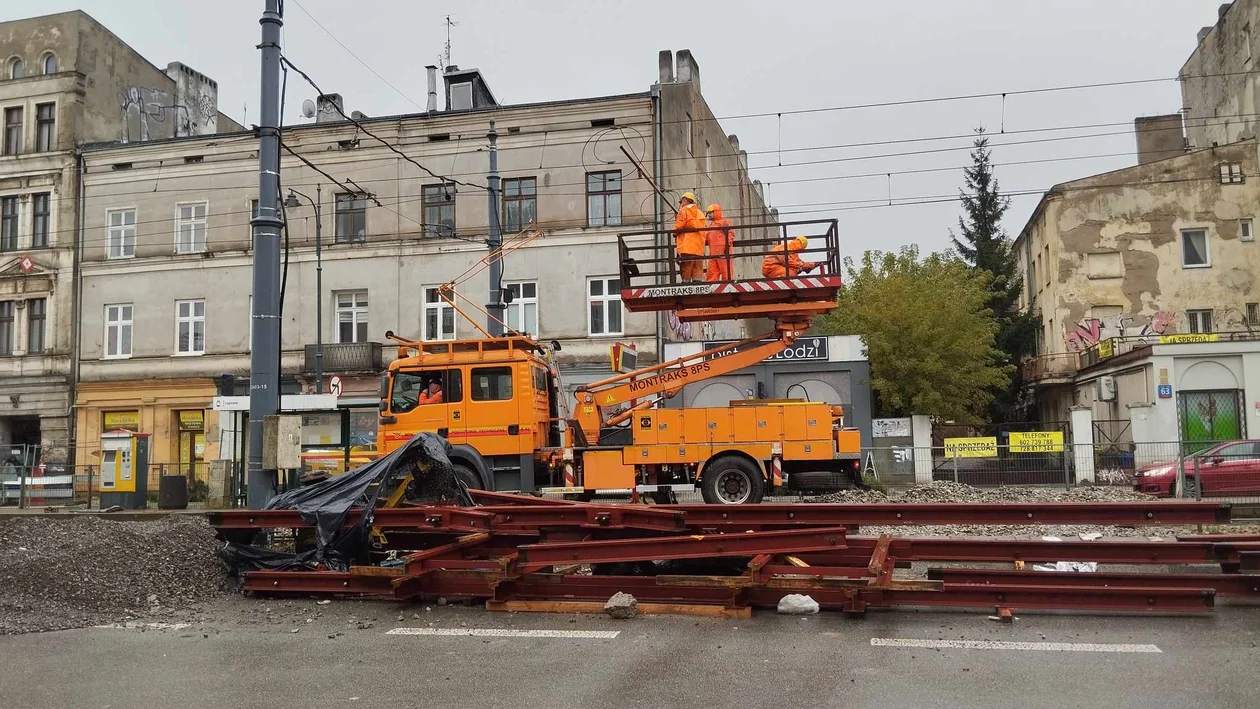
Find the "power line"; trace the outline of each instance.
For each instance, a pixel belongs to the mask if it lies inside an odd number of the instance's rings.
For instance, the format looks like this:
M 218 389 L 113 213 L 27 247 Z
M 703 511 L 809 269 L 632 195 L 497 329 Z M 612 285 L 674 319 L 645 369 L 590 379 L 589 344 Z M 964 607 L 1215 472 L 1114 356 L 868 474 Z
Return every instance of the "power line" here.
M 345 119 L 353 123 L 358 129 L 379 142 L 388 149 L 431 176 L 440 180 L 483 190 L 488 190 L 486 186 L 465 182 L 441 175 L 429 169 L 394 146 L 366 128 L 362 123 L 348 115 L 336 102 L 329 102 L 332 107 Z M 286 57 L 281 56 L 281 62 L 293 69 L 307 81 L 317 92 L 321 96 L 326 95 L 307 73 L 295 65 Z
M 291 0 L 296 6 L 330 38 L 365 68 L 396 93 L 423 112 L 425 108 L 410 98 L 364 61 L 330 31 L 316 18 L 296 0 Z

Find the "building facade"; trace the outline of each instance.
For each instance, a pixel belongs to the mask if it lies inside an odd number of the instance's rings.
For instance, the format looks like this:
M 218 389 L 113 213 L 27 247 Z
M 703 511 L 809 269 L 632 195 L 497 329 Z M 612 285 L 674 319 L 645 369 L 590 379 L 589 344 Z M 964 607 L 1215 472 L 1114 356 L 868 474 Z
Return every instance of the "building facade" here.
M 215 133 L 240 127 L 218 114 L 215 82 L 177 62 L 160 70 L 85 13 L 77 11 L 0 23 L 0 117 L 3 121 L 0 156 L 0 451 L 21 448 L 30 459 L 63 465 L 71 455 L 73 433 L 71 427 L 76 344 L 76 236 L 79 226 L 79 190 L 78 147 L 86 141 L 135 140 Z
M 1255 0 L 1236 0 L 1219 6 L 1216 24 L 1199 29 L 1196 48 L 1179 71 L 1188 141 L 1195 149 L 1228 144 L 1257 137 L 1257 123 L 1260 119 L 1257 100 L 1260 78 L 1256 71 L 1260 45 L 1257 35 L 1260 31 L 1260 3 Z
M 321 351 L 325 393 L 336 374 L 341 406 L 376 406 L 379 370 L 396 356 L 384 333 L 431 341 L 479 337 L 486 326 L 488 207 L 486 190 L 488 133 L 494 120 L 502 185 L 503 287 L 514 295 L 505 313 L 508 327 L 561 343 L 558 362 L 568 388 L 609 375 L 609 347 L 615 342 L 634 344 L 644 362 L 657 359 L 657 315 L 628 313 L 620 304 L 618 233 L 672 227 L 673 214 L 652 188 L 651 175 L 675 202 L 684 190 L 696 191 L 702 203 L 721 202 L 736 223 L 771 219 L 735 137 L 724 134 L 700 95 L 698 66 L 688 52 L 662 52 L 661 82 L 643 93 L 512 106 L 496 105 L 484 78 L 475 70 L 447 67 L 445 92 L 456 109 L 382 118 L 343 119 L 339 96 L 319 97 L 316 122 L 284 128 L 281 183 L 287 203 L 282 348 L 283 393 L 311 393 L 317 389 L 316 354 Z M 80 398 L 80 436 L 99 438 L 106 412 L 134 410 L 134 392 L 148 382 L 182 380 L 181 386 L 146 389 L 139 416 L 174 432 L 184 409 L 185 386 L 212 391 L 220 374 L 236 375 L 235 393 L 246 393 L 250 346 L 252 261 L 250 221 L 257 196 L 257 138 L 248 133 L 92 145 L 84 148 L 79 374 L 94 396 Z M 200 464 L 174 436 L 159 437 L 154 429 L 153 461 L 183 466 Z M 719 339 L 743 335 L 744 324 L 728 322 L 686 333 L 665 331 L 665 339 Z M 375 431 L 375 414 L 352 417 L 360 423 L 347 436 L 360 442 Z M 454 306 L 441 296 L 440 286 L 456 283 Z M 323 435 L 311 448 L 339 443 Z
M 1025 364 L 1025 379 L 1032 383 L 1041 420 L 1066 421 L 1068 409 L 1079 403 L 1074 384 L 1083 356 L 1109 340 L 1158 341 L 1161 335 L 1248 332 L 1260 325 L 1260 253 L 1255 242 L 1255 221 L 1260 205 L 1255 146 L 1251 141 L 1198 151 L 1058 185 L 1045 195 L 1014 245 L 1026 289 L 1020 305 L 1039 309 L 1041 317 L 1037 357 Z

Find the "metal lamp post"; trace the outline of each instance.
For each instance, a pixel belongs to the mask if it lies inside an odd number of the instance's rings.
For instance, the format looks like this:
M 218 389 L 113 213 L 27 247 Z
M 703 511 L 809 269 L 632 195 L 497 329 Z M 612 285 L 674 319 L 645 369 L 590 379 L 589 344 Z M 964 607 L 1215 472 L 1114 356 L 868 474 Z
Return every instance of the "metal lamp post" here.
M 284 206 L 294 208 L 300 206 L 299 196 L 312 204 L 316 221 L 315 240 L 317 269 L 316 282 L 317 297 L 316 301 L 317 317 L 316 340 L 316 394 L 324 394 L 323 362 L 322 313 L 322 245 L 321 196 L 322 186 L 317 184 L 317 195 L 314 200 L 301 192 L 290 188 Z

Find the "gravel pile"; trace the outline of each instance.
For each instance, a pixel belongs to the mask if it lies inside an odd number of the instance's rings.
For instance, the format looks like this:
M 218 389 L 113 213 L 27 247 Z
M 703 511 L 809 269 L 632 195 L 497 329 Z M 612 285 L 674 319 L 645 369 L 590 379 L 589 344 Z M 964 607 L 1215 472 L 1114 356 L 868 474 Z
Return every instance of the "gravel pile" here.
M 1150 501 L 1151 497 L 1126 487 L 1080 486 L 1067 490 L 1061 487 L 1005 486 L 993 488 L 978 488 L 950 481 L 937 481 L 930 484 L 913 487 L 900 496 L 897 501 L 908 502 L 1013 503 L 1060 502 L 1103 502 Z
M 88 626 L 146 617 L 177 619 L 193 613 L 198 602 L 220 593 L 229 577 L 218 555 L 214 533 L 203 518 L 172 515 L 160 521 L 146 522 L 114 521 L 93 516 L 59 519 L 25 516 L 0 519 L 0 635 Z
M 858 504 L 885 503 L 893 501 L 881 491 L 850 488 L 823 495 L 807 498 L 804 502 L 815 503 L 854 503 Z

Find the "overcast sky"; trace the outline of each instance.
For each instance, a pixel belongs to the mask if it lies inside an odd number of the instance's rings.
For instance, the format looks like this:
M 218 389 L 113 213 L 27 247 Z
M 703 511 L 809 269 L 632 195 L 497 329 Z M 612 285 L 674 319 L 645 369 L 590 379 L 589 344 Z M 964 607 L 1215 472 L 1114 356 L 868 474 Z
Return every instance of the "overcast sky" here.
M 787 218 L 838 218 L 846 255 L 916 243 L 925 251 L 945 248 L 959 212 L 957 202 L 872 207 L 865 200 L 940 198 L 956 194 L 967 157 L 968 139 L 812 150 L 794 149 L 967 134 L 981 124 L 994 134 L 994 143 L 1024 142 L 994 149 L 994 162 L 1059 161 L 997 167 L 1002 188 L 1011 192 L 1039 191 L 1060 182 L 1136 163 L 1131 124 L 1056 132 L 1008 133 L 1033 129 L 1130 122 L 1136 116 L 1175 112 L 1182 106 L 1177 82 L 877 108 L 814 112 L 767 118 L 734 118 L 740 115 L 1174 76 L 1195 47 L 1198 28 L 1215 23 L 1219 0 L 933 0 L 793 2 L 742 0 L 675 2 L 480 1 L 287 0 L 284 52 L 327 90 L 343 94 L 347 108 L 379 116 L 414 111 L 425 103 L 425 65 L 436 62 L 444 47 L 446 14 L 453 16 L 452 63 L 481 69 L 501 103 L 517 103 L 645 91 L 657 78 L 657 50 L 689 48 L 700 65 L 703 94 L 727 132 L 738 134 L 756 178 L 768 183 L 770 200 Z M 41 13 L 82 8 L 159 66 L 178 59 L 219 81 L 220 110 L 249 124 L 257 118 L 260 0 L 193 3 L 150 0 L 44 0 Z M 1005 224 L 1013 236 L 1024 225 L 1038 197 L 1015 197 Z M 286 122 L 300 122 L 300 100 L 314 94 L 290 80 Z M 311 15 L 406 97 L 391 89 L 319 28 Z M 3 2 L 0 21 L 20 17 L 37 6 Z M 1077 134 L 1095 137 L 1031 143 Z M 935 168 L 960 168 L 917 174 L 895 173 Z M 869 178 L 797 180 L 870 174 Z M 856 160 L 863 155 L 919 154 Z

